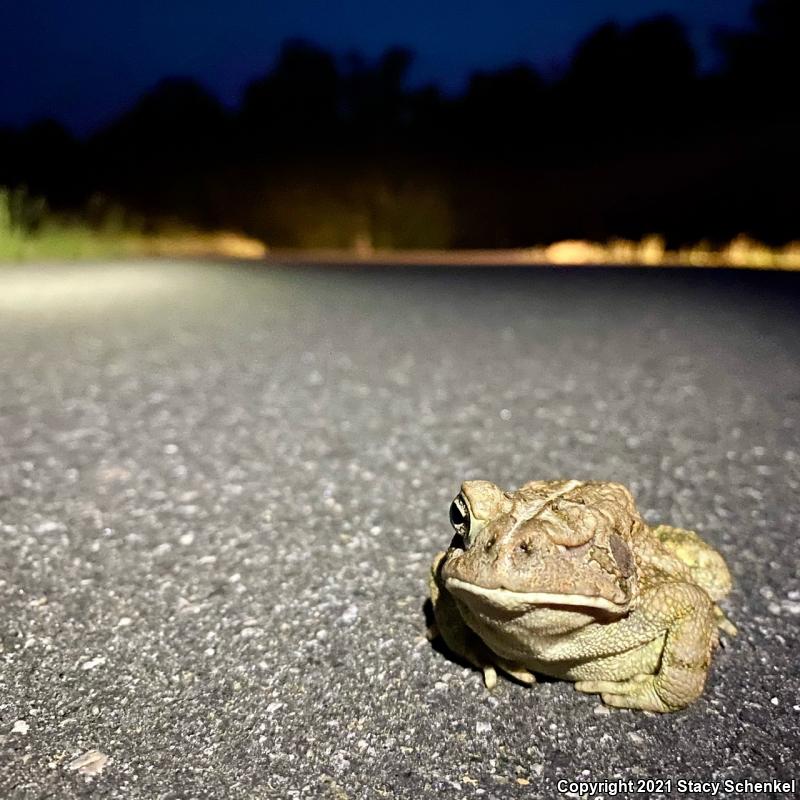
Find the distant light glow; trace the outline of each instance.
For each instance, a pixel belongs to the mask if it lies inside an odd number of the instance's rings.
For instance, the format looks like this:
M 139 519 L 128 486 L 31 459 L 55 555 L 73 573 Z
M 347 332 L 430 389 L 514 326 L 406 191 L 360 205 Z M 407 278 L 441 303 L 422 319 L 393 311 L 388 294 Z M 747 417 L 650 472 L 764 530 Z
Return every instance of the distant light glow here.
M 700 243 L 693 246 L 668 250 L 660 236 L 649 236 L 640 241 L 616 240 L 603 244 L 579 240 L 560 241 L 545 248 L 534 248 L 528 251 L 531 263 L 590 265 L 684 266 L 755 268 L 800 270 L 800 242 L 795 242 L 780 248 L 773 248 L 742 235 L 720 248 L 714 248 L 707 244 Z
M 291 263 L 352 263 L 487 266 L 520 265 L 565 266 L 697 267 L 719 267 L 755 269 L 774 269 L 800 271 L 800 240 L 779 248 L 773 248 L 744 236 L 737 237 L 725 246 L 715 248 L 703 242 L 687 247 L 667 249 L 663 237 L 652 235 L 638 241 L 618 239 L 603 243 L 580 240 L 563 240 L 550 245 L 526 248 L 474 250 L 435 250 L 431 249 L 397 250 L 365 247 L 359 242 L 350 250 L 321 249 L 271 252 L 268 258 L 272 261 Z

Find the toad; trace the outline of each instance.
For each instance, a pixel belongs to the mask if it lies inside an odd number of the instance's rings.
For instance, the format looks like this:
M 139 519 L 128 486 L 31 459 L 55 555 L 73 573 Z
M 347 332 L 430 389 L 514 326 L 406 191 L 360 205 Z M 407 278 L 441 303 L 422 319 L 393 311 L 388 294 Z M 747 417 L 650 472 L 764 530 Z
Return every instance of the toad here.
M 579 480 L 531 481 L 515 491 L 505 491 L 489 481 L 465 481 L 449 512 L 455 534 L 448 550 L 435 556 L 429 582 L 437 630 L 449 649 L 483 671 L 486 687 L 494 687 L 498 670 L 526 684 L 535 684 L 535 672 L 571 681 L 579 692 L 599 693 L 606 705 L 662 712 L 676 711 L 694 702 L 703 691 L 719 630 L 734 636 L 735 628 L 717 604 L 731 589 L 731 577 L 722 556 L 693 532 L 666 525 L 650 527 L 639 514 L 629 491 L 618 483 Z

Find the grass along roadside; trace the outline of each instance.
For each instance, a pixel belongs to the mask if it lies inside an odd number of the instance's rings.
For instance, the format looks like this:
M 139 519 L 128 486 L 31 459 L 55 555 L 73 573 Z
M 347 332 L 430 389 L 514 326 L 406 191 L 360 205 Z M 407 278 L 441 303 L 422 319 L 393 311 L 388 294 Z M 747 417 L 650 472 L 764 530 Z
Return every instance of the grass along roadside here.
M 44 201 L 31 197 L 22 190 L 9 191 L 0 188 L 0 263 L 15 263 L 32 261 L 102 259 L 142 256 L 217 256 L 244 258 L 263 258 L 267 248 L 259 241 L 231 232 L 201 232 L 177 226 L 154 233 L 147 232 L 125 222 L 121 213 L 113 210 L 105 214 L 97 225 L 90 225 L 84 221 L 50 214 Z

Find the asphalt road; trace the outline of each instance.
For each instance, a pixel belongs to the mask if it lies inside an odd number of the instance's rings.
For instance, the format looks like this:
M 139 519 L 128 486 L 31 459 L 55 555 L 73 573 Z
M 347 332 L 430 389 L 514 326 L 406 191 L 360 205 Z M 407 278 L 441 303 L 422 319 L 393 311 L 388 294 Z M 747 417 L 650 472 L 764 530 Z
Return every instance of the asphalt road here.
M 559 781 L 608 779 L 760 780 L 800 778 L 800 578 L 798 571 L 800 516 L 800 275 L 669 271 L 346 269 L 154 262 L 139 264 L 1 268 L 0 288 L 0 798 L 517 798 L 559 796 Z M 741 633 L 717 653 L 705 696 L 685 712 L 664 716 L 607 709 L 563 682 L 546 682 L 532 689 L 504 681 L 489 695 L 477 673 L 452 661 L 425 640 L 426 573 L 431 556 L 450 541 L 447 507 L 461 480 L 479 476 L 510 487 L 536 477 L 611 478 L 630 485 L 647 519 L 698 529 L 725 553 L 736 585 L 726 607 Z

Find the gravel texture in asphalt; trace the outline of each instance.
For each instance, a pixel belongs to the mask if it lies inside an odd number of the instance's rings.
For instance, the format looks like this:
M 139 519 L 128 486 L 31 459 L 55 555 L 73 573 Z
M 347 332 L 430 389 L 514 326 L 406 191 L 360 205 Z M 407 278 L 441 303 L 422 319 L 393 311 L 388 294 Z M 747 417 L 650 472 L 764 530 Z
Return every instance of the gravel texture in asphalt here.
M 800 779 L 800 585 L 797 536 L 800 529 L 800 275 L 677 271 L 280 268 L 228 263 L 150 262 L 113 265 L 5 267 L 0 279 L 0 798 L 526 798 L 576 793 L 558 781 L 648 779 L 705 781 Z M 504 680 L 489 694 L 476 671 L 455 662 L 425 639 L 426 578 L 430 559 L 451 540 L 447 509 L 462 479 L 483 477 L 512 488 L 532 478 L 603 478 L 628 484 L 647 519 L 697 529 L 727 557 L 736 585 L 725 607 L 741 633 L 717 651 L 705 695 L 689 709 L 669 716 L 612 710 L 560 681 L 545 682 L 532 689 Z

